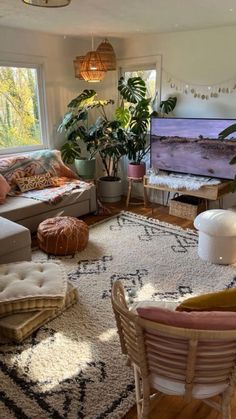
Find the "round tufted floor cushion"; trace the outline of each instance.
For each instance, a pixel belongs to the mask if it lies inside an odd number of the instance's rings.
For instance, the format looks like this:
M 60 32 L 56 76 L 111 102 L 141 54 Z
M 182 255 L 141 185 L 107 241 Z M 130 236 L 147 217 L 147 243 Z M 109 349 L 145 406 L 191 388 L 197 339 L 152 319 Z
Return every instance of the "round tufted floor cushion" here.
M 87 246 L 89 234 L 89 230 L 88 225 L 84 222 L 73 217 L 64 216 L 58 217 L 50 218 L 40 223 L 37 234 L 38 243 L 40 248 L 47 253 L 58 255 L 70 255 L 82 250 Z

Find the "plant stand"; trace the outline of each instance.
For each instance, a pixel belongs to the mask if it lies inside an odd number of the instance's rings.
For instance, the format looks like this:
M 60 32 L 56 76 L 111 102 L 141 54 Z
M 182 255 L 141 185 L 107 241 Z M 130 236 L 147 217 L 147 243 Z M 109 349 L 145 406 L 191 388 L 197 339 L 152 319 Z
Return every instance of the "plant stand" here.
M 130 206 L 129 205 L 129 204 L 136 205 L 143 205 L 143 202 L 130 202 L 131 192 L 132 194 L 132 188 L 134 183 L 143 183 L 143 177 L 139 178 L 128 177 L 128 191 L 126 201 L 126 207 Z

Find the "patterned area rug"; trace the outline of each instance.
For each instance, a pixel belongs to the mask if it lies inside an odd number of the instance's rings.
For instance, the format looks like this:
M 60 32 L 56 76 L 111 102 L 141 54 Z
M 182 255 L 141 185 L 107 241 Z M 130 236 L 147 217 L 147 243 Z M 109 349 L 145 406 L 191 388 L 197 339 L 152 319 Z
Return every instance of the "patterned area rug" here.
M 61 258 L 68 273 L 68 278 L 78 287 L 79 303 L 54 320 L 42 327 L 23 343 L 18 345 L 0 344 L 0 418 L 39 419 L 49 418 L 60 419 L 100 419 L 107 418 L 111 419 L 122 418 L 134 403 L 134 394 L 133 375 L 121 354 L 110 302 L 111 283 L 117 279 L 122 279 L 129 297 L 142 300 L 150 299 L 181 300 L 191 295 L 236 286 L 236 269 L 232 266 L 213 265 L 200 260 L 197 255 L 197 235 L 193 232 L 184 230 L 150 219 L 125 212 L 117 216 L 91 227 L 89 244 L 86 250 L 72 257 Z M 34 259 L 47 259 L 47 255 L 37 250 L 34 253 Z

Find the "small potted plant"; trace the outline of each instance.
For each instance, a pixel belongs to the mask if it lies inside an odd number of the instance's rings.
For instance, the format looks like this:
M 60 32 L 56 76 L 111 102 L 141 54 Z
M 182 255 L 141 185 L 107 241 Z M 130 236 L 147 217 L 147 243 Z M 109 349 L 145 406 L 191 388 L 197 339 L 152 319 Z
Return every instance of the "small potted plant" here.
M 61 149 L 62 157 L 65 163 L 72 164 L 74 163 L 77 172 L 79 176 L 85 179 L 92 179 L 95 177 L 96 165 L 96 155 L 98 152 L 101 145 L 99 136 L 100 134 L 99 128 L 103 125 L 104 119 L 104 107 L 115 102 L 112 100 L 96 100 L 97 93 L 93 90 L 89 90 L 85 89 L 82 93 L 72 100 L 68 105 L 68 110 L 58 128 L 58 132 L 65 132 L 66 136 L 66 140 Z M 101 113 L 93 124 L 89 125 L 89 111 L 96 108 Z

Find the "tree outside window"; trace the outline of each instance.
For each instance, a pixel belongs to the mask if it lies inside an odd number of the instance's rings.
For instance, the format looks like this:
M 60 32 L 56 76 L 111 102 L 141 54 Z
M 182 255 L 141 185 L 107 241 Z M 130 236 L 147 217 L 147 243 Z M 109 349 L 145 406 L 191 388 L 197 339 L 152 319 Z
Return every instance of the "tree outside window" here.
M 0 66 L 0 150 L 6 149 L 6 151 L 13 148 L 22 148 L 26 146 L 39 146 L 42 142 L 42 136 L 40 118 L 40 111 L 38 89 L 37 69 L 35 68 Z

